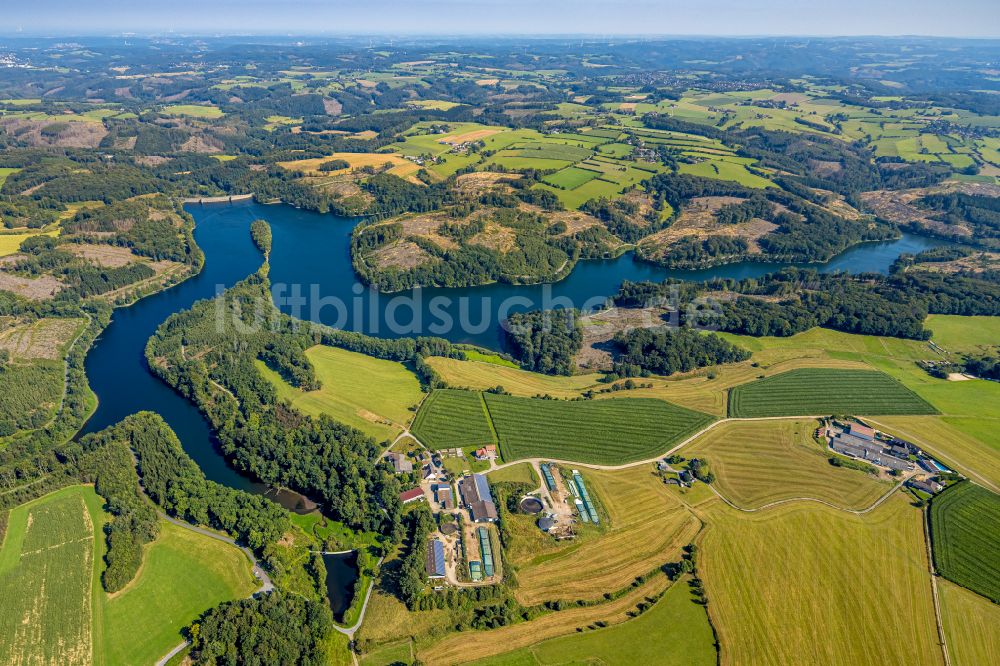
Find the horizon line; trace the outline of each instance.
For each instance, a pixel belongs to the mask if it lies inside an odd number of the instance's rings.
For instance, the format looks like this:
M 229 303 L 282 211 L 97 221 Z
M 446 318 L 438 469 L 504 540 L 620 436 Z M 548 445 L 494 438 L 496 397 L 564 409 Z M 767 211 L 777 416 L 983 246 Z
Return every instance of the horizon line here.
M 523 33 L 505 32 L 382 32 L 348 31 L 298 32 L 241 31 L 229 32 L 221 31 L 175 30 L 159 31 L 125 30 L 110 32 L 81 32 L 53 30 L 38 32 L 0 29 L 0 38 L 14 38 L 51 39 L 71 37 L 88 38 L 110 38 L 129 37 L 148 38 L 183 37 L 212 38 L 246 38 L 261 37 L 295 39 L 336 38 L 438 39 L 485 38 L 520 39 L 588 39 L 602 41 L 617 39 L 641 40 L 696 39 L 829 39 L 927 39 L 989 41 L 1000 41 L 1000 33 L 993 35 L 956 35 L 913 33 L 860 33 L 854 34 L 788 33 L 563 33 L 527 32 Z

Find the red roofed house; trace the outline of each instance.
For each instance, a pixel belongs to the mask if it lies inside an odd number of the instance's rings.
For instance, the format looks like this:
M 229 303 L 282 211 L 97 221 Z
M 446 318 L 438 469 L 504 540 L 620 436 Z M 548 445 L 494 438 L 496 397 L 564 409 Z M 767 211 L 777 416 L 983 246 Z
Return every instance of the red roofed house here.
M 402 492 L 399 496 L 401 503 L 405 504 L 416 501 L 423 500 L 424 498 L 424 494 L 421 488 L 418 487 Z
M 491 444 L 492 445 L 487 445 L 475 451 L 475 457 L 480 460 L 493 459 L 497 457 L 497 451 L 496 446 Z

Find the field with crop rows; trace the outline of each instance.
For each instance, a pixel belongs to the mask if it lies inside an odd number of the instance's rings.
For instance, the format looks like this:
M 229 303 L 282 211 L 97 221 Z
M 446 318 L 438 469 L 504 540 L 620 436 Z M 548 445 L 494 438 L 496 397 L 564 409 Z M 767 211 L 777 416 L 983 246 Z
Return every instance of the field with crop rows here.
M 637 398 L 591 401 L 564 401 L 532 399 L 485 393 L 486 403 L 500 442 L 502 452 L 506 460 L 534 457 L 544 457 L 598 464 L 618 464 L 649 458 L 665 451 L 672 445 L 693 434 L 713 420 L 711 416 L 676 406 L 661 400 Z
M 460 390 L 443 389 L 432 392 L 424 402 L 414 421 L 412 431 L 424 444 L 434 449 L 482 445 L 496 442 L 496 438 L 487 415 L 480 393 Z
M 709 596 L 708 612 L 718 633 L 724 664 L 803 665 L 901 664 L 939 666 L 943 662 L 938 644 L 921 514 L 898 492 L 869 514 L 858 516 L 812 502 L 791 503 L 754 513 L 741 513 L 718 501 L 702 512 L 708 524 L 699 548 L 699 572 Z
M 90 623 L 92 599 L 91 584 L 95 554 L 92 522 L 82 495 L 82 487 L 77 486 L 50 495 L 12 510 L 0 557 L 0 637 L 0 662 L 7 664 L 90 664 L 94 657 Z
M 759 417 L 839 414 L 846 413 L 873 415 L 904 414 L 932 414 L 937 411 L 928 403 L 897 381 L 882 372 L 863 370 L 809 368 L 794 370 L 732 388 L 729 395 L 729 417 Z
M 934 558 L 936 567 L 941 575 L 990 599 L 996 603 L 1000 603 L 1000 496 L 970 482 L 963 482 L 947 490 L 932 500 L 930 514 Z

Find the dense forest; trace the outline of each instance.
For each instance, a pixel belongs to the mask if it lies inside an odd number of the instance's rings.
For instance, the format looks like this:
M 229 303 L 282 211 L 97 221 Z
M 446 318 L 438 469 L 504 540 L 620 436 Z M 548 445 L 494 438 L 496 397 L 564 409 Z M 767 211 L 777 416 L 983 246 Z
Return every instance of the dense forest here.
M 326 652 L 331 649 L 328 638 L 333 626 L 329 608 L 325 603 L 304 599 L 294 594 L 276 592 L 255 598 L 223 603 L 205 613 L 190 629 L 192 644 L 192 659 L 194 663 L 215 666 L 234 664 L 283 664 L 303 666 L 321 666 L 329 663 L 332 656 Z
M 265 220 L 257 219 L 252 222 L 250 228 L 252 239 L 263 254 L 268 257 L 271 251 L 272 245 L 272 234 L 270 226 Z
M 574 360 L 575 354 L 580 351 L 582 343 L 582 332 L 579 320 L 580 313 L 572 309 L 542 310 L 521 313 L 512 313 L 503 324 L 507 344 L 512 355 L 527 369 L 548 374 L 572 375 L 575 367 Z
M 1000 285 L 980 278 L 916 271 L 897 272 L 887 276 L 872 274 L 824 274 L 809 270 L 786 269 L 764 276 L 740 281 L 715 280 L 700 284 L 679 285 L 675 280 L 658 283 L 624 283 L 613 301 L 621 307 L 642 307 L 662 301 L 680 293 L 682 301 L 689 302 L 697 296 L 736 296 L 717 299 L 719 316 L 713 317 L 702 308 L 688 316 L 698 320 L 689 322 L 700 327 L 713 326 L 724 331 L 756 336 L 787 336 L 820 326 L 851 333 L 929 340 L 931 333 L 922 326 L 928 314 L 1000 315 Z
M 369 437 L 324 415 L 318 418 L 303 415 L 278 401 L 274 387 L 258 373 L 253 361 L 260 358 L 294 385 L 309 388 L 317 387 L 313 370 L 303 352 L 323 337 L 312 334 L 303 326 L 273 309 L 265 277 L 252 276 L 221 296 L 225 326 L 218 327 L 215 301 L 199 301 L 191 310 L 175 314 L 162 324 L 147 346 L 147 357 L 154 372 L 201 407 L 217 432 L 222 450 L 235 466 L 270 484 L 289 487 L 322 502 L 329 515 L 355 528 L 393 534 L 399 529 L 399 483 L 376 464 L 382 448 Z
M 702 333 L 692 329 L 684 328 L 671 329 L 667 328 L 637 328 L 630 331 L 617 333 L 613 340 L 620 353 L 614 358 L 613 374 L 622 377 L 647 376 L 651 374 L 667 376 L 677 372 L 686 372 L 702 367 L 742 361 L 751 357 L 749 352 L 724 340 L 717 335 Z

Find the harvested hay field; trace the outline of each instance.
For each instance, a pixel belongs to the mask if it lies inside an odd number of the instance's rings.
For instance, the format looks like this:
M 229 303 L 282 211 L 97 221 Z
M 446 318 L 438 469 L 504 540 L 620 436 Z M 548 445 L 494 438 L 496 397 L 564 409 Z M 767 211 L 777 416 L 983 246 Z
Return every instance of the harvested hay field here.
M 521 604 L 530 605 L 550 600 L 598 599 L 606 592 L 627 586 L 637 577 L 679 557 L 681 549 L 693 539 L 700 529 L 700 523 L 668 490 L 661 480 L 646 467 L 618 471 L 588 470 L 584 472 L 585 481 L 608 515 L 608 529 L 600 535 L 578 543 L 569 542 L 561 549 L 541 555 L 517 567 L 518 590 L 514 593 Z
M 618 625 L 630 620 L 629 613 L 648 597 L 656 597 L 670 585 L 668 579 L 663 574 L 658 574 L 645 584 L 630 591 L 619 599 L 592 607 L 574 608 L 545 615 L 529 622 L 524 622 L 493 630 L 454 634 L 439 642 L 418 649 L 417 655 L 423 663 L 448 664 L 466 663 L 504 653 L 514 649 L 524 648 L 546 639 L 577 633 L 578 628 L 590 626 L 597 622 L 604 622 L 610 625 Z
M 91 635 L 92 589 L 91 583 L 95 559 L 94 527 L 84 497 L 85 492 L 94 493 L 90 487 L 74 486 L 12 509 L 0 557 L 0 594 L 5 601 L 0 610 L 0 634 L 6 638 L 0 642 L 0 662 L 8 664 L 89 664 L 94 662 L 94 648 Z
M 708 610 L 719 637 L 723 664 L 822 664 L 852 666 L 859 663 L 938 665 L 942 662 L 936 631 L 921 513 L 898 494 L 869 514 L 858 516 L 810 502 L 788 504 L 752 514 L 741 513 L 717 501 L 704 511 L 708 526 L 699 548 L 699 570 L 710 600 Z
M 62 358 L 64 348 L 76 335 L 84 320 L 79 318 L 45 318 L 32 322 L 0 326 L 0 349 L 6 349 L 15 359 L 42 359 L 57 360 Z
M 818 424 L 814 419 L 758 422 L 731 422 L 722 424 L 700 437 L 680 452 L 686 457 L 707 459 L 716 477 L 716 487 L 723 496 L 742 508 L 753 509 L 769 503 L 799 497 L 813 497 L 846 509 L 861 509 L 870 505 L 893 486 L 862 472 L 830 465 L 828 452 L 811 436 Z
M 325 414 L 362 431 L 378 440 L 390 439 L 405 428 L 412 416 L 409 408 L 418 404 L 423 397 L 418 380 L 412 372 L 399 362 L 380 359 L 334 347 L 318 345 L 306 350 L 305 354 L 313 366 L 321 387 L 312 391 L 303 391 L 286 383 L 279 373 L 270 369 L 261 361 L 257 361 L 258 371 L 274 385 L 280 399 L 289 401 L 296 409 L 315 417 Z
M 714 666 L 718 663 L 714 636 L 704 606 L 697 603 L 687 577 L 674 583 L 652 607 L 640 615 L 625 622 L 608 627 L 593 629 L 567 636 L 551 639 L 481 662 L 477 662 L 477 666 L 508 666 L 524 664 L 543 666 L 557 666 L 569 664 L 599 664 L 603 666 L 629 666 L 633 664 L 656 664 L 660 666 Z
M 352 169 L 365 167 L 384 168 L 387 173 L 419 183 L 413 176 L 420 168 L 417 164 L 408 160 L 397 154 L 389 153 L 334 153 L 326 157 L 282 162 L 277 163 L 283 168 L 311 176 L 331 176 L 346 173 Z M 319 171 L 319 165 L 333 160 L 343 160 L 349 163 L 349 168 L 328 172 Z
M 938 584 L 945 634 L 951 662 L 955 666 L 975 666 L 1000 663 L 1000 606 L 959 586 L 941 579 Z
M 477 141 L 499 133 L 503 131 L 507 131 L 506 128 L 485 128 L 462 133 L 452 134 L 441 137 L 440 142 L 455 145 Z
M 985 432 L 981 434 L 975 431 L 967 432 L 959 427 L 969 423 L 969 419 L 960 417 L 918 416 L 897 416 L 893 417 L 881 417 L 873 421 L 880 429 L 915 443 L 951 468 L 959 471 L 982 484 L 991 484 L 994 489 L 1000 490 L 1000 450 L 992 438 L 995 428 L 996 420 L 974 419 L 976 425 L 983 425 Z
M 599 385 L 600 374 L 565 376 L 552 376 L 475 360 L 461 360 L 444 357 L 428 357 L 426 362 L 451 386 L 466 386 L 476 390 L 485 390 L 499 384 L 514 395 L 530 397 L 547 393 L 557 398 L 576 397 L 583 391 Z

